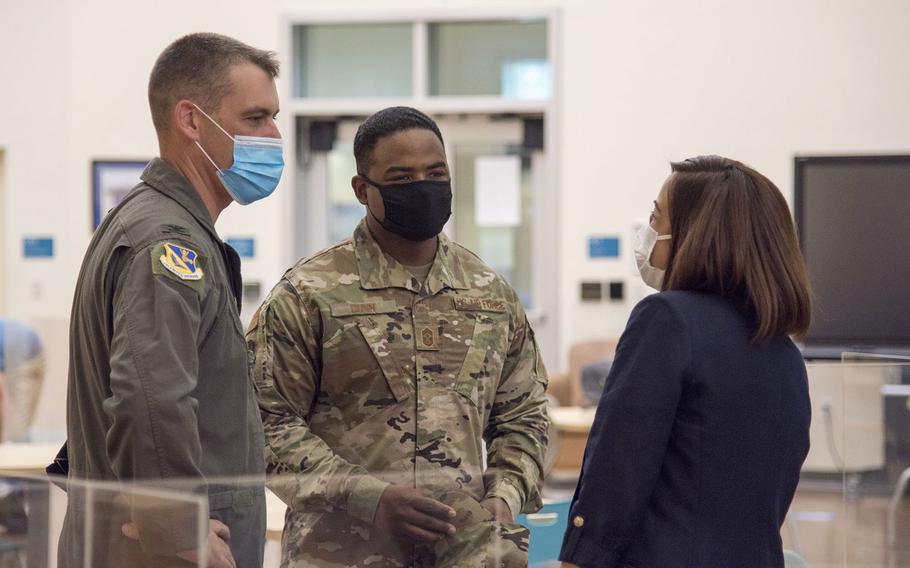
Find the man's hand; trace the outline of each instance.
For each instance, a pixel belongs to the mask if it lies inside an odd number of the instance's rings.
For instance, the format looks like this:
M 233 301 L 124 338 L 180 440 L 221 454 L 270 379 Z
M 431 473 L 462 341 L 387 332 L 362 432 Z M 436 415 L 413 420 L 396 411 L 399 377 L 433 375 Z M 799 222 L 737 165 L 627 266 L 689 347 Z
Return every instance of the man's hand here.
M 455 533 L 455 527 L 447 521 L 455 517 L 456 512 L 445 504 L 425 496 L 423 492 L 415 489 L 390 485 L 381 496 L 374 520 L 376 526 L 400 539 L 413 541 L 434 542 Z
M 480 502 L 480 505 L 491 513 L 496 521 L 503 523 L 512 523 L 514 520 L 514 516 L 511 511 L 509 506 L 503 499 L 496 497 L 491 497 Z
M 230 539 L 230 529 L 218 520 L 210 519 L 207 547 L 207 561 L 205 565 L 209 568 L 238 568 L 226 541 Z M 201 554 L 199 550 L 190 550 L 177 553 L 177 557 L 199 565 Z M 135 523 L 128 523 L 123 525 L 121 529 L 124 536 L 136 540 L 141 539 Z

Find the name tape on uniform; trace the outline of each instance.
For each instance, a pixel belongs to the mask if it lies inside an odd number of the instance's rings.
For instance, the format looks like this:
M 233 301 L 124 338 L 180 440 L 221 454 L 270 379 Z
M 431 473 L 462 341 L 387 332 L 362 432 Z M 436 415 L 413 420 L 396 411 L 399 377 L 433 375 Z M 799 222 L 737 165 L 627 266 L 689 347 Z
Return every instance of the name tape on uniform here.
M 455 308 L 461 311 L 482 311 L 502 313 L 507 311 L 506 303 L 504 300 L 484 298 L 468 298 L 459 297 L 454 298 Z
M 390 300 L 385 301 L 357 303 L 333 304 L 331 310 L 332 316 L 337 317 L 356 315 L 391 313 L 396 312 L 398 308 L 395 302 Z

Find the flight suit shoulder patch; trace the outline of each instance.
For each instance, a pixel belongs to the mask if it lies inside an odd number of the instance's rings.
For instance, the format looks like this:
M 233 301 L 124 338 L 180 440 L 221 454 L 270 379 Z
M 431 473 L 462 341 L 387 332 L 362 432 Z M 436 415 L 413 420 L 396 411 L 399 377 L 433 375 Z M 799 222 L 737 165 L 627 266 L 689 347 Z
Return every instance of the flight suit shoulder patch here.
M 456 310 L 463 311 L 481 311 L 503 313 L 507 311 L 507 305 L 506 301 L 500 299 L 484 298 L 457 297 L 453 299 Z
M 182 283 L 200 292 L 205 274 L 204 269 L 204 257 L 195 250 L 173 242 L 161 242 L 150 249 L 153 274 L 164 276 Z

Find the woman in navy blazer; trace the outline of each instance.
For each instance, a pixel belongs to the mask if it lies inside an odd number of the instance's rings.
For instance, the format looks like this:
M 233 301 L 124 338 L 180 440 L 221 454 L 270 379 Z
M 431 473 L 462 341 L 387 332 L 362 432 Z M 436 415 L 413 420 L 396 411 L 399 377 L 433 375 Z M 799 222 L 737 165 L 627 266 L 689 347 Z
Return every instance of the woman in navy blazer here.
M 789 337 L 806 333 L 811 311 L 809 286 L 790 211 L 780 192 L 769 179 L 741 163 L 714 155 L 672 163 L 672 172 L 658 195 L 649 225 L 643 226 L 635 253 L 644 281 L 661 292 L 645 298 L 634 308 L 622 337 L 592 427 L 560 557 L 565 566 L 588 568 L 768 568 L 784 566 L 780 529 L 793 497 L 809 444 L 810 408 L 805 367 L 800 353 Z

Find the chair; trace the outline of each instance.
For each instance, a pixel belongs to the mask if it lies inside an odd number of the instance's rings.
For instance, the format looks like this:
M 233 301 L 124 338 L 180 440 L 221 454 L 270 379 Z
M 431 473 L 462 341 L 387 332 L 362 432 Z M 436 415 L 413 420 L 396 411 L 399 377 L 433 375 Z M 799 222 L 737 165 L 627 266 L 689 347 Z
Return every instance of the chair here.
M 583 392 L 581 381 L 582 369 L 590 365 L 613 357 L 618 341 L 614 339 L 580 341 L 572 345 L 569 352 L 569 367 L 566 373 L 551 373 L 549 392 L 553 393 L 562 405 L 569 406 L 592 406 L 595 401 L 590 400 Z

